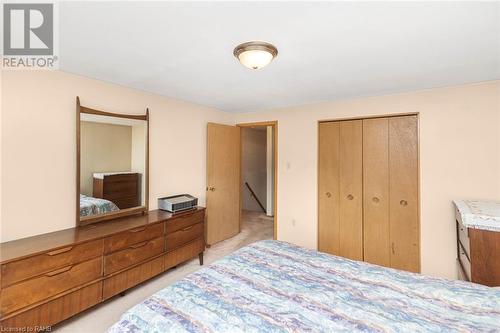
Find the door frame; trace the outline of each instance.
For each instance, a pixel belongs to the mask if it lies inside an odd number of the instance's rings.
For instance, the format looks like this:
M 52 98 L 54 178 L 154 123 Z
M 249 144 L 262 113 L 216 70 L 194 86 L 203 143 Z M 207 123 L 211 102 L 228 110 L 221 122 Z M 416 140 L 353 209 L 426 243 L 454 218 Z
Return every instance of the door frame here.
M 278 121 L 274 120 L 275 121 L 268 121 L 245 123 L 235 124 L 241 128 L 248 128 L 266 126 L 270 126 L 273 128 L 274 150 L 274 163 L 273 196 L 273 216 L 273 239 L 276 240 L 277 238 L 278 220 L 277 210 L 278 178 Z M 242 200 L 243 196 L 242 175 L 242 147 L 243 143 L 242 136 L 242 131 L 240 131 L 240 222 L 240 229 L 241 231 L 242 211 Z

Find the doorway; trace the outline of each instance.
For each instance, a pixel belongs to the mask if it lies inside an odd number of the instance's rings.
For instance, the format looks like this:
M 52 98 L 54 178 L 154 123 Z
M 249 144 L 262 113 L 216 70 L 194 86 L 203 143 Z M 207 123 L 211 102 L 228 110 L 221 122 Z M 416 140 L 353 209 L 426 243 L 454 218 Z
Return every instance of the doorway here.
M 240 231 L 250 233 L 250 236 L 256 237 L 262 239 L 277 239 L 277 205 L 276 205 L 277 193 L 277 121 L 271 121 L 269 122 L 248 123 L 236 125 L 240 128 L 240 177 L 241 181 L 240 192 Z

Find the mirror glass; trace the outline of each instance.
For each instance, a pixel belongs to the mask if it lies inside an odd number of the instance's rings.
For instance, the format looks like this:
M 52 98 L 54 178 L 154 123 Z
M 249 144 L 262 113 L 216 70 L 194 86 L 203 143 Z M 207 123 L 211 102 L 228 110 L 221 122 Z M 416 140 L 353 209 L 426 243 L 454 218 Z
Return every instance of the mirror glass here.
M 146 175 L 147 167 L 146 163 L 147 153 L 147 121 L 108 116 L 80 113 L 80 221 L 110 214 L 124 210 L 142 207 L 146 205 Z

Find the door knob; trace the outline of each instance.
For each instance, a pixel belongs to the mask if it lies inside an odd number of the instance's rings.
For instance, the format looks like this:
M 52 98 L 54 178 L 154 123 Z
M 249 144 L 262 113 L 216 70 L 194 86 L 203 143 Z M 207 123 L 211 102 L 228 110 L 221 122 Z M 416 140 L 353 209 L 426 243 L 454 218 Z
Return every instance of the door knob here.
M 347 197 L 348 200 L 353 200 L 354 198 L 355 197 L 351 194 L 350 193 Z
M 215 188 L 214 187 L 210 187 L 209 190 L 213 192 L 215 191 Z
M 330 198 L 332 196 L 330 192 L 326 192 L 326 197 Z

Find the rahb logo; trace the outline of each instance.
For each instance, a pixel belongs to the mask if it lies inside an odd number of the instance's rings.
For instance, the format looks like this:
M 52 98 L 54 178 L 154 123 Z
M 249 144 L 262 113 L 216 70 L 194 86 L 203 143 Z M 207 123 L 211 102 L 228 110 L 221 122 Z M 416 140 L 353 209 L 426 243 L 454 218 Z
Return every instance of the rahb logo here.
M 3 50 L 2 65 L 3 69 L 55 69 L 57 64 L 57 57 L 55 53 L 55 24 L 54 3 L 3 3 Z

